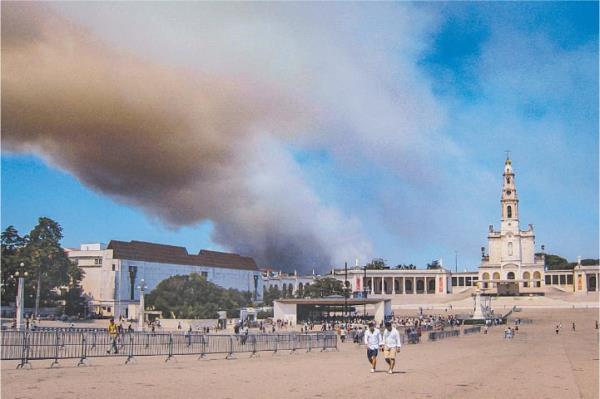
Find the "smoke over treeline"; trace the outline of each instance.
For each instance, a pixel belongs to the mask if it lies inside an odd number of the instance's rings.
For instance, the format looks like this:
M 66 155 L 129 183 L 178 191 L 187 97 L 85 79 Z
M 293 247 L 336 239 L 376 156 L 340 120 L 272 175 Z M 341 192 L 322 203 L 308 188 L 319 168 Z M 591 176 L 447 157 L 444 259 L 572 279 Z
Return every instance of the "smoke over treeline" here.
M 318 113 L 312 104 L 257 75 L 207 73 L 157 62 L 111 46 L 86 29 L 39 5 L 4 3 L 2 9 L 2 151 L 37 154 L 48 162 L 72 173 L 85 185 L 121 202 L 138 207 L 173 227 L 192 225 L 208 219 L 214 223 L 213 240 L 232 250 L 253 256 L 261 265 L 303 271 L 369 255 L 370 245 L 361 232 L 358 221 L 324 205 L 307 184 L 299 168 L 282 140 L 299 132 L 314 132 Z

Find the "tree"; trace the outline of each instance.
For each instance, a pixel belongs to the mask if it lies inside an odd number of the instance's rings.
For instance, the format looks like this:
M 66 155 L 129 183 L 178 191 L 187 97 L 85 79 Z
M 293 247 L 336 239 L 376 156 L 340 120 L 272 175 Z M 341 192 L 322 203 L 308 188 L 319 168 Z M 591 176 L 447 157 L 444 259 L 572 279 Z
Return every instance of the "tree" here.
M 243 292 L 233 289 L 225 289 L 209 282 L 199 274 L 193 273 L 189 275 L 181 275 L 173 276 L 162 281 L 146 297 L 147 307 L 161 311 L 164 318 L 217 318 L 217 311 L 225 310 L 231 318 L 239 313 L 239 308 L 248 306 L 251 302 L 251 292 Z
M 577 262 L 568 262 L 568 260 L 560 256 L 551 254 L 545 254 L 545 265 L 547 270 L 572 270 L 577 264 Z M 587 258 L 589 259 L 582 259 L 580 263 L 584 266 L 589 265 L 598 265 L 600 261 L 599 259 Z M 542 256 L 542 253 L 536 253 L 536 256 Z
M 282 297 L 282 293 L 281 292 L 277 286 L 272 286 L 263 291 L 263 303 L 267 306 L 272 306 L 274 300 L 278 300 Z
M 582 259 L 581 261 L 581 265 L 585 266 L 598 265 L 600 264 L 600 259 Z
M 558 270 L 573 269 L 574 265 L 570 265 L 568 261 L 564 258 L 560 256 L 551 254 L 545 254 L 545 265 L 547 270 Z M 536 255 L 540 256 L 543 254 L 538 252 Z
M 83 291 L 80 286 L 76 286 L 71 288 L 67 290 L 63 290 L 60 297 L 64 304 L 62 307 L 62 313 L 69 315 L 82 315 L 85 313 L 85 309 L 87 298 L 83 295 Z
M 368 269 L 374 269 L 378 270 L 390 268 L 386 266 L 385 261 L 383 258 L 376 258 L 366 265 L 367 270 Z
M 427 264 L 427 269 L 431 270 L 434 269 L 440 269 L 441 267 L 438 260 L 433 260 L 432 262 Z
M 333 295 L 344 295 L 344 290 L 343 283 L 340 281 L 330 277 L 323 278 L 318 278 L 311 284 L 303 290 L 304 297 L 318 298 Z
M 11 302 L 14 302 L 17 294 L 17 287 L 15 279 L 11 277 L 19 269 L 19 265 L 21 261 L 20 254 L 25 244 L 25 239 L 19 235 L 18 231 L 11 224 L 1 234 L 1 262 L 2 305 L 7 305 Z
M 3 290 L 2 305 L 14 302 L 16 295 L 16 284 L 10 276 L 14 276 L 15 272 L 21 269 L 20 264 L 24 264 L 23 271 L 27 272 L 28 276 L 25 280 L 25 306 L 30 307 L 35 306 L 35 299 L 39 291 L 40 307 L 55 307 L 60 300 L 67 301 L 65 309 L 79 308 L 81 303 L 81 290 L 79 285 L 83 275 L 83 271 L 69 259 L 59 242 L 63 239 L 62 228 L 57 222 L 49 218 L 41 217 L 36 225 L 28 235 L 21 237 L 13 226 L 8 226 L 1 235 L 2 249 L 2 284 Z M 67 296 L 61 292 L 69 292 L 72 288 L 74 291 Z

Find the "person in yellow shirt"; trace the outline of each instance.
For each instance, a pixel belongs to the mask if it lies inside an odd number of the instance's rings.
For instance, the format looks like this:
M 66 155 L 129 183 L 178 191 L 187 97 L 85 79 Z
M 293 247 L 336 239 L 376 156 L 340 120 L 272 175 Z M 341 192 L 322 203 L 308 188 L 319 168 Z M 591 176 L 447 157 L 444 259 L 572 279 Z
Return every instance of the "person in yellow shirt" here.
M 118 352 L 117 342 L 118 334 L 118 330 L 117 326 L 114 321 L 114 318 L 111 318 L 109 322 L 108 331 L 109 336 L 111 341 L 111 345 L 107 351 L 109 355 L 113 349 L 116 355 Z

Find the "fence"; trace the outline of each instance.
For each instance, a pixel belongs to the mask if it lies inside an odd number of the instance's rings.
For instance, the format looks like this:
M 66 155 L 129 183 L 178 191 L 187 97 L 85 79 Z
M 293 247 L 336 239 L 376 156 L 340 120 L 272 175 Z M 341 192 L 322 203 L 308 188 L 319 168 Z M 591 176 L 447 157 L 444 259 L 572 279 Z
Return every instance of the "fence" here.
M 435 331 L 429 332 L 429 340 L 431 341 L 435 341 L 449 337 L 454 336 L 459 336 L 460 334 L 460 330 L 456 329 L 457 330 L 439 331 Z
M 98 357 L 127 357 L 126 364 L 138 356 L 166 356 L 165 362 L 178 355 L 198 355 L 202 357 L 211 354 L 226 354 L 228 359 L 237 353 L 249 353 L 253 355 L 262 351 L 276 352 L 281 350 L 288 351 L 320 349 L 337 349 L 337 335 L 332 333 L 293 334 L 269 334 L 225 335 L 190 333 L 185 334 L 132 332 L 112 337 L 105 331 L 3 331 L 1 338 L 1 360 L 19 360 L 18 369 L 30 365 L 29 360 L 53 360 L 51 367 L 63 359 L 79 359 L 78 365 L 86 364 L 87 358 Z
M 475 333 L 479 333 L 481 330 L 481 326 L 475 326 L 473 327 L 464 328 L 463 330 L 463 334 L 465 335 Z

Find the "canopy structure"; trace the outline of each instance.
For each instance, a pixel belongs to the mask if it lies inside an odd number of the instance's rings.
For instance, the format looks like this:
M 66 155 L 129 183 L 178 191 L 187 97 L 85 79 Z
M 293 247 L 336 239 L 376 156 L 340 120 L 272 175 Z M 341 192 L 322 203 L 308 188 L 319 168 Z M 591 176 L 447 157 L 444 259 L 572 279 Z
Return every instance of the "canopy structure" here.
M 357 306 L 369 307 L 373 308 L 373 314 L 375 321 L 380 322 L 391 315 L 391 300 L 380 298 L 366 299 L 335 297 L 329 297 L 325 298 L 315 298 L 283 299 L 274 301 L 274 319 L 278 320 L 289 321 L 292 325 L 306 321 L 321 321 L 330 317 L 341 317 L 355 313 Z

